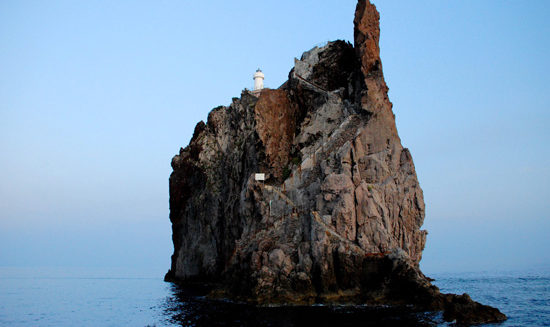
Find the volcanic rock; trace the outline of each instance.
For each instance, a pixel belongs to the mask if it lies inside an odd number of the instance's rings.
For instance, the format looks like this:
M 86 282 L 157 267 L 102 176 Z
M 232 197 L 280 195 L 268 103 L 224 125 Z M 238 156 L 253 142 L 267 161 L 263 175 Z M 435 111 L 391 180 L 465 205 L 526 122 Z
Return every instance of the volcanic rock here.
M 354 46 L 341 40 L 305 52 L 290 72 L 288 80 L 280 89 L 264 89 L 258 94 L 246 90 L 227 107 L 221 106 L 210 111 L 207 123 L 199 122 L 188 146 L 172 159 L 173 172 L 170 177 L 170 219 L 172 223 L 174 248 L 171 268 L 165 279 L 182 283 L 193 281 L 214 284 L 214 295 L 263 305 L 272 304 L 354 303 L 380 305 L 411 305 L 420 310 L 444 310 L 446 319 L 466 323 L 500 321 L 506 317 L 497 310 L 472 301 L 467 295 L 459 296 L 442 294 L 418 269 L 428 232 L 421 230 L 425 213 L 424 200 L 410 152 L 402 146 L 397 131 L 379 54 L 379 15 L 374 5 L 364 0 L 359 0 L 355 15 Z M 266 173 L 266 181 L 254 180 L 255 173 Z

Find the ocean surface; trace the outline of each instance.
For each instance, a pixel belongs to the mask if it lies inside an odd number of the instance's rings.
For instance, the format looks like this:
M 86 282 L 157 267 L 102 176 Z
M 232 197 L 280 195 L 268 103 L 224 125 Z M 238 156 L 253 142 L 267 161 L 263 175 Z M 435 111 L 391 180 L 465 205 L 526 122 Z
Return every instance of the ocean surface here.
M 229 302 L 207 300 L 197 291 L 179 288 L 162 280 L 163 276 L 140 277 L 139 272 L 130 272 L 118 269 L 60 269 L 0 268 L 0 326 L 313 326 L 453 326 L 443 322 L 439 313 L 409 313 L 388 308 L 375 308 L 362 306 L 348 307 L 323 306 L 282 308 L 257 308 Z M 474 300 L 497 307 L 509 317 L 506 322 L 490 326 L 550 326 L 550 272 L 521 271 L 523 272 L 510 272 L 443 273 L 430 275 L 443 292 L 469 293 Z

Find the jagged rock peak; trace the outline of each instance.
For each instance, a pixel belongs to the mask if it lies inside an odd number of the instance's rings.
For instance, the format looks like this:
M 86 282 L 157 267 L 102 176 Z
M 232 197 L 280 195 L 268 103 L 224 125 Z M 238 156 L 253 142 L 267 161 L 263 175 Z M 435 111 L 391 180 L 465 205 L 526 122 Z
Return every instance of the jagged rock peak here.
M 425 212 L 423 196 L 410 152 L 401 146 L 379 56 L 379 14 L 369 1 L 358 1 L 355 20 L 355 46 L 343 41 L 332 42 L 304 53 L 290 72 L 288 81 L 279 89 L 263 89 L 259 92 L 245 91 L 228 106 L 212 109 L 206 123 L 197 124 L 190 144 L 173 158 L 170 180 L 170 218 L 173 230 L 174 254 L 166 280 L 182 282 L 197 281 L 216 284 L 212 294 L 262 304 L 358 303 L 393 305 L 411 304 L 419 310 L 445 310 L 448 319 L 459 317 L 465 323 L 471 318 L 461 316 L 465 311 L 478 318 L 483 311 L 486 321 L 502 319 L 503 315 L 466 298 L 441 294 L 420 271 L 418 266 L 426 240 L 426 231 L 421 230 Z M 255 173 L 265 173 L 266 181 L 255 180 Z

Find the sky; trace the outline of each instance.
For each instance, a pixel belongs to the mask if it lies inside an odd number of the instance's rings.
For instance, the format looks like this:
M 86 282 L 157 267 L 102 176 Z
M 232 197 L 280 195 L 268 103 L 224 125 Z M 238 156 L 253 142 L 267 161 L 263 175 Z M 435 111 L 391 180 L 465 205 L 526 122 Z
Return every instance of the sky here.
M 160 276 L 169 269 L 172 248 L 168 204 L 168 182 L 171 157 L 188 144 L 195 125 L 215 106 L 227 105 L 246 88 L 253 88 L 252 74 L 259 66 L 265 74 L 265 85 L 275 89 L 285 81 L 296 57 L 313 47 L 335 39 L 353 40 L 354 0 L 256 1 L 60 1 L 0 1 L 0 266 L 45 267 L 123 267 Z M 426 203 L 425 229 L 429 232 L 421 266 L 425 273 L 456 271 L 507 270 L 548 267 L 550 260 L 550 27 L 550 2 L 543 0 L 428 1 L 373 0 L 381 14 L 381 58 L 402 144 L 411 150 Z

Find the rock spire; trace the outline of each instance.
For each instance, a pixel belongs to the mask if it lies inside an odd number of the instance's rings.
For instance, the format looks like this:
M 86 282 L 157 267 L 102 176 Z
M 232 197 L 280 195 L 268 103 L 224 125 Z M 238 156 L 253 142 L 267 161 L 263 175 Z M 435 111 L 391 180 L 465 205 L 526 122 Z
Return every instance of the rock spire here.
M 173 172 L 170 177 L 170 219 L 172 223 L 174 248 L 171 267 L 165 279 L 172 281 L 213 283 L 212 296 L 222 296 L 258 304 L 353 303 L 395 305 L 410 304 L 417 310 L 444 310 L 446 319 L 467 323 L 498 321 L 506 318 L 498 310 L 474 302 L 466 295 L 461 296 L 442 294 L 418 268 L 428 233 L 421 229 L 425 213 L 424 201 L 411 154 L 401 143 L 383 75 L 379 49 L 379 13 L 369 1 L 361 0 L 356 4 L 354 45 L 340 40 L 306 51 L 290 72 L 288 81 L 278 89 L 265 89 L 260 93 L 245 91 L 227 107 L 218 107 L 209 113 L 207 123 L 197 124 L 190 144 L 172 159 Z M 255 181 L 254 175 L 259 172 L 266 173 L 266 182 Z

